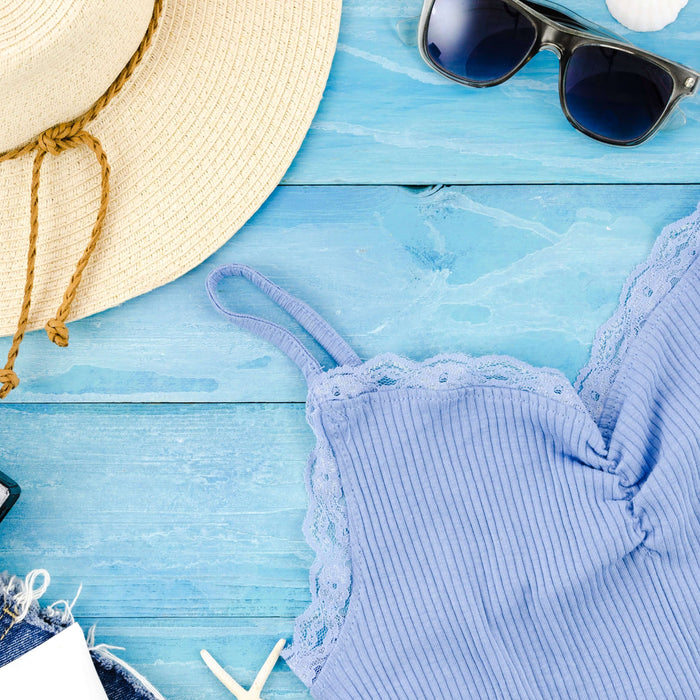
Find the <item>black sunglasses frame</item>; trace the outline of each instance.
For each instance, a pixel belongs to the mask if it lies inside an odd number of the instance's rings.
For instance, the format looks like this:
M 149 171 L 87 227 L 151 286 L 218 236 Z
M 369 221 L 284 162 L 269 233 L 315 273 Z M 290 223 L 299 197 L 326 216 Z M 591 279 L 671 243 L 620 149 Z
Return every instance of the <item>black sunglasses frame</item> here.
M 1 472 L 0 473 L 0 522 L 4 518 L 20 496 L 21 490 L 18 484 L 9 477 Z
M 423 60 L 433 69 L 450 80 L 472 87 L 482 88 L 496 86 L 508 80 L 542 50 L 551 50 L 558 56 L 560 65 L 559 74 L 559 96 L 561 107 L 567 119 L 575 129 L 598 141 L 624 147 L 636 146 L 648 140 L 658 131 L 681 100 L 695 93 L 700 81 L 700 73 L 680 64 L 634 46 L 605 29 L 570 12 L 558 5 L 542 0 L 531 2 L 524 0 L 501 0 L 515 8 L 533 23 L 536 33 L 532 47 L 519 63 L 507 74 L 493 81 L 472 81 L 448 71 L 434 61 L 428 50 L 427 39 L 431 13 L 436 0 L 424 0 L 418 28 L 418 46 Z M 612 48 L 644 59 L 661 68 L 672 77 L 673 89 L 664 110 L 655 124 L 646 132 L 635 140 L 625 141 L 614 140 L 597 134 L 579 124 L 572 116 L 566 103 L 565 88 L 566 74 L 572 54 L 582 46 Z

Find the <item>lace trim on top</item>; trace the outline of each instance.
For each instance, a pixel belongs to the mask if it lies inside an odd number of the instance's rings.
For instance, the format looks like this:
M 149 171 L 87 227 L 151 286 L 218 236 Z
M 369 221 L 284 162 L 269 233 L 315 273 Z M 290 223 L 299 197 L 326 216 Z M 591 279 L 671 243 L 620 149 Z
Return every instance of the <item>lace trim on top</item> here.
M 423 362 L 416 362 L 391 354 L 384 354 L 358 366 L 341 366 L 316 376 L 310 385 L 307 403 L 307 416 L 319 440 L 309 462 L 306 475 L 310 504 L 304 525 L 305 537 L 317 556 L 310 572 L 312 604 L 296 619 L 293 642 L 282 654 L 292 669 L 307 686 L 311 687 L 330 654 L 344 623 L 350 599 L 352 579 L 348 519 L 337 463 L 317 421 L 317 412 L 322 403 L 399 387 L 443 390 L 475 386 L 499 386 L 543 395 L 589 414 L 598 422 L 607 396 L 628 349 L 651 312 L 688 269 L 696 257 L 700 235 L 700 208 L 695 214 L 664 229 L 646 262 L 636 268 L 624 286 L 617 312 L 597 333 L 588 364 L 579 374 L 574 387 L 558 370 L 534 367 L 516 359 L 504 356 L 471 357 L 464 355 L 439 355 Z
M 344 623 L 350 599 L 351 585 L 351 560 L 347 512 L 337 464 L 325 439 L 320 438 L 317 446 L 310 458 L 306 474 L 307 490 L 310 501 L 303 528 L 307 542 L 315 552 L 316 558 L 310 570 L 310 583 L 312 602 L 306 610 L 296 618 L 292 644 L 283 650 L 282 655 L 290 667 L 306 686 L 310 688 L 330 654 Z
M 636 267 L 624 285 L 616 312 L 598 331 L 594 340 L 589 361 L 579 373 L 574 386 L 593 419 L 599 424 L 609 391 L 613 384 L 629 348 L 638 335 L 646 320 L 661 301 L 674 287 L 696 258 L 700 239 L 700 207 L 693 215 L 667 226 L 659 236 L 647 260 Z M 616 416 L 608 416 L 613 423 Z
M 354 398 L 363 394 L 398 388 L 424 389 L 436 391 L 479 386 L 498 386 L 546 396 L 585 412 L 585 407 L 567 379 L 560 371 L 549 368 L 537 368 L 511 357 L 494 355 L 477 357 L 461 354 L 441 354 L 421 362 L 414 361 L 391 353 L 384 353 L 356 367 L 336 367 L 323 374 L 310 386 L 307 404 L 312 411 L 326 401 Z
M 465 355 L 440 355 L 423 362 L 417 362 L 391 354 L 384 354 L 358 366 L 340 366 L 318 376 L 310 385 L 307 403 L 307 416 L 319 440 L 307 467 L 306 479 L 310 502 L 304 525 L 304 533 L 316 556 L 310 572 L 311 605 L 296 619 L 293 642 L 282 654 L 291 668 L 308 687 L 312 685 L 330 654 L 344 623 L 350 599 L 351 587 L 351 559 L 347 512 L 337 463 L 317 421 L 318 409 L 324 402 L 357 397 L 367 393 L 402 388 L 445 390 L 475 386 L 499 386 L 544 395 L 585 412 L 585 407 L 565 376 L 557 370 L 536 368 L 510 357 L 498 356 L 472 357 Z

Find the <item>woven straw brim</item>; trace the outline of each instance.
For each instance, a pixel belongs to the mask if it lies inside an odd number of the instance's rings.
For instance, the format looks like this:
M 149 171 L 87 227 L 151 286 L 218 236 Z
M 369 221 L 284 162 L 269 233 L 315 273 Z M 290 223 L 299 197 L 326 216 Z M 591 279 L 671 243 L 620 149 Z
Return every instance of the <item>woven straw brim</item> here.
M 169 0 L 152 46 L 125 88 L 87 129 L 101 140 L 111 164 L 111 198 L 102 236 L 84 274 L 69 320 L 91 315 L 167 283 L 196 266 L 230 238 L 260 206 L 281 179 L 300 146 L 321 99 L 335 49 L 340 18 L 341 0 Z M 88 240 L 99 205 L 99 169 L 89 149 L 76 149 L 45 160 L 41 175 L 38 254 L 29 328 L 40 327 L 55 314 L 74 268 Z M 25 281 L 32 156 L 0 164 L 0 235 L 4 274 L 0 285 L 0 336 L 15 331 Z

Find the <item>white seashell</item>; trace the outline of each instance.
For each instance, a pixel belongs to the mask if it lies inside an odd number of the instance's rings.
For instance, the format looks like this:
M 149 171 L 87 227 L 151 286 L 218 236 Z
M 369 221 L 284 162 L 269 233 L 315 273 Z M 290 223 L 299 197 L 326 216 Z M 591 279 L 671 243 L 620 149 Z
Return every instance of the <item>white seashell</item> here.
M 687 0 L 606 0 L 609 11 L 617 21 L 633 31 L 658 31 L 675 20 L 683 7 L 687 4 Z

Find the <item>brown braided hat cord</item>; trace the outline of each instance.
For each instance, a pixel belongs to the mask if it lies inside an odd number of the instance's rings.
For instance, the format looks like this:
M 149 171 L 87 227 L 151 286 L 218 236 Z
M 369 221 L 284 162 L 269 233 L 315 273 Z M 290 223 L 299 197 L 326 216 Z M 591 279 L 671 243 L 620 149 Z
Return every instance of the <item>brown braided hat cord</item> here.
M 19 386 L 19 379 L 13 368 L 27 327 L 33 286 L 38 234 L 38 200 L 41 166 L 47 153 L 57 156 L 65 151 L 84 145 L 93 150 L 101 169 L 101 194 L 98 214 L 88 243 L 76 266 L 55 317 L 47 322 L 45 328 L 50 340 L 60 347 L 67 347 L 69 335 L 65 323 L 84 271 L 100 237 L 109 199 L 109 181 L 110 169 L 106 155 L 99 140 L 84 130 L 118 93 L 131 76 L 152 42 L 162 12 L 163 0 L 155 0 L 153 12 L 146 33 L 132 57 L 103 95 L 84 113 L 71 121 L 60 123 L 44 131 L 35 139 L 19 147 L 0 154 L 0 163 L 18 158 L 30 153 L 35 152 L 32 175 L 30 207 L 30 231 L 26 273 L 26 280 L 21 310 L 16 329 L 4 368 L 0 370 L 0 399 L 5 398 L 11 390 Z

